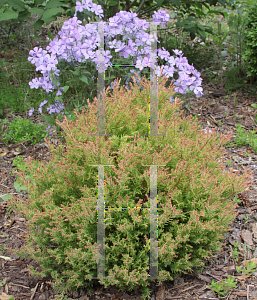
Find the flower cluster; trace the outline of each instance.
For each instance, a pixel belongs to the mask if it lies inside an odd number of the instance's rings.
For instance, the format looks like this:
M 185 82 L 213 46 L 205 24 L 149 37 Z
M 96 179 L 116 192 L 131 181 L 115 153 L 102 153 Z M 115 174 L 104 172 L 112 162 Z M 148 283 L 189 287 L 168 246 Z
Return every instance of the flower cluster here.
M 46 48 L 47 51 L 37 47 L 30 51 L 28 60 L 37 66 L 36 70 L 43 74 L 43 78 L 34 78 L 29 84 L 31 88 L 36 88 L 41 87 L 48 93 L 56 89 L 61 84 L 58 80 L 60 70 L 56 66 L 60 60 L 64 60 L 70 63 L 74 61 L 82 63 L 88 60 L 95 63 L 97 71 L 98 69 L 98 60 L 97 55 L 100 50 L 94 51 L 99 44 L 99 37 L 97 33 L 97 22 L 84 25 L 79 25 L 83 22 L 76 17 L 78 11 L 85 9 L 92 11 L 101 18 L 103 17 L 103 11 L 101 6 L 95 4 L 88 0 L 87 3 L 83 0 L 82 2 L 76 1 L 75 16 L 64 23 L 62 28 L 59 32 L 60 40 L 57 35 Z M 109 20 L 109 24 L 105 24 L 105 39 L 108 47 L 118 53 L 125 58 L 136 57 L 136 63 L 135 67 L 141 70 L 145 67 L 150 65 L 150 59 L 151 43 L 156 37 L 145 32 L 150 26 L 148 21 L 137 18 L 136 13 L 132 12 L 121 11 Z M 168 77 L 173 77 L 174 72 L 178 72 L 179 78 L 173 82 L 176 87 L 175 92 L 185 93 L 189 89 L 195 93 L 197 97 L 202 95 L 201 79 L 200 73 L 188 64 L 188 60 L 184 57 L 181 51 L 174 50 L 174 54 L 179 57 L 170 56 L 169 52 L 164 49 L 157 49 L 158 55 L 170 65 L 164 66 L 164 75 L 168 73 Z M 153 15 L 153 20 L 158 23 L 163 22 L 168 22 L 169 18 L 165 11 L 160 10 Z M 105 70 L 112 65 L 110 61 L 112 57 L 110 50 L 104 51 L 104 58 Z M 59 113 L 63 108 L 62 103 L 56 100 L 56 104 L 47 110 L 51 113 Z M 122 41 L 113 40 L 109 40 L 118 34 L 122 35 Z M 153 66 L 157 75 L 160 76 L 160 66 Z M 59 87 L 56 96 L 62 95 L 63 87 Z M 39 105 L 42 113 L 42 106 L 47 102 L 46 100 Z M 53 77 L 57 78 L 56 85 L 52 81 Z M 30 109 L 29 116 L 33 113 L 34 109 Z M 127 45 L 124 43 L 128 41 Z

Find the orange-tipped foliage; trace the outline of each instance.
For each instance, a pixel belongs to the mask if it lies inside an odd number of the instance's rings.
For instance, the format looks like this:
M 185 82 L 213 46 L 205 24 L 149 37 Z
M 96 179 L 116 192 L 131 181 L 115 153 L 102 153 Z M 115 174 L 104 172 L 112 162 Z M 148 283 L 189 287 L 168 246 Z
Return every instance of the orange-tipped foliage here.
M 52 275 L 55 289 L 63 291 L 92 286 L 98 280 L 88 278 L 97 277 L 97 224 L 98 168 L 89 165 L 113 165 L 104 167 L 105 183 L 105 206 L 116 208 L 150 207 L 150 167 L 145 165 L 166 165 L 157 167 L 158 205 L 158 282 L 173 279 L 182 273 L 190 272 L 193 267 L 200 267 L 204 265 L 204 259 L 210 257 L 220 249 L 223 236 L 236 215 L 234 211 L 236 204 L 232 201 L 233 196 L 245 190 L 250 184 L 250 173 L 246 169 L 241 177 L 231 169 L 228 173 L 222 165 L 224 152 L 223 145 L 231 139 L 232 133 L 219 135 L 214 131 L 205 133 L 197 122 L 191 117 L 184 118 L 179 110 L 181 102 L 176 98 L 172 104 L 168 99 L 174 95 L 172 84 L 167 90 L 163 88 L 168 78 L 159 76 L 158 95 L 158 134 L 164 134 L 168 136 L 140 136 L 149 134 L 149 102 L 150 82 L 144 80 L 140 83 L 146 88 L 141 91 L 134 78 L 134 85 L 130 90 L 119 87 L 118 82 L 110 96 L 105 96 L 105 133 L 114 136 L 90 136 L 97 133 L 97 99 L 80 114 L 76 113 L 77 121 L 57 122 L 65 132 L 66 148 L 55 147 L 47 141 L 53 156 L 48 164 L 39 163 L 37 168 L 33 166 L 30 158 L 27 164 L 32 181 L 27 181 L 25 171 L 18 172 L 29 191 L 29 199 L 22 203 L 19 198 L 11 200 L 12 207 L 29 220 L 29 230 L 28 245 L 16 253 L 28 256 L 41 264 L 42 272 L 31 269 L 31 274 L 42 276 Z M 149 290 L 150 281 L 143 278 L 148 276 L 149 268 L 149 233 L 150 229 L 149 210 L 117 210 L 113 209 L 105 211 L 105 276 L 111 276 L 115 279 L 98 279 L 104 286 L 115 285 L 122 290 L 132 290 L 140 288 L 144 291 Z

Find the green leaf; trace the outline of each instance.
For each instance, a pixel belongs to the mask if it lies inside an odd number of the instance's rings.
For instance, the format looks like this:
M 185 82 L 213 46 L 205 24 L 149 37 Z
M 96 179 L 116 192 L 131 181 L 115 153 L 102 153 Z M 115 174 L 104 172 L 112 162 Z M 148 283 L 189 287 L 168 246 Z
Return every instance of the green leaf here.
M 205 13 L 203 13 L 203 11 L 199 9 L 197 9 L 195 10 L 198 17 L 205 15 Z
M 181 4 L 179 0 L 169 0 L 177 6 L 180 7 Z
M 203 41 L 205 41 L 206 37 L 206 35 L 205 31 L 199 30 L 197 30 L 198 33 Z
M 33 7 L 35 8 L 30 9 L 30 12 L 34 14 L 36 14 L 43 15 L 43 14 L 45 10 L 46 9 L 41 8 L 37 8 Z
M 34 5 L 37 6 L 43 3 L 45 0 L 34 0 Z
M 81 76 L 79 79 L 87 84 L 88 84 L 88 78 L 85 76 Z
M 66 92 L 69 88 L 69 86 L 64 86 L 63 89 L 64 87 L 64 91 L 62 92 L 66 93 Z
M 212 13 L 218 15 L 221 13 L 215 10 L 210 10 L 206 13 L 211 14 Z
M 184 23 L 180 21 L 178 21 L 177 23 L 176 21 L 176 26 L 179 27 L 183 27 L 184 25 Z
M 27 188 L 23 185 L 19 184 L 18 182 L 14 182 L 14 187 L 18 193 L 19 192 L 22 190 L 27 190 Z
M 205 31 L 205 27 L 202 25 L 198 23 L 197 22 L 197 26 L 201 31 Z
M 114 6 L 119 3 L 116 1 L 112 1 L 108 3 L 108 6 Z
M 43 13 L 45 14 L 43 14 L 41 19 L 46 22 L 46 23 L 47 25 L 51 23 L 52 21 L 49 22 L 50 19 L 54 16 L 55 16 L 59 13 L 62 13 L 63 12 L 63 8 L 57 7 L 53 7 L 55 8 L 48 9 Z M 48 21 L 49 23 L 47 24 Z
M 93 76 L 92 75 L 91 72 L 85 70 L 84 69 L 83 74 L 89 77 Z
M 5 194 L 7 195 L 0 196 L 1 199 L 5 201 L 6 201 L 12 198 L 12 195 L 10 194 Z
M 74 70 L 76 71 L 69 70 L 73 75 L 78 76 L 80 75 L 80 70 L 78 69 Z M 65 68 L 67 69 L 70 67 L 68 66 Z
M 11 9 L 13 8 L 5 8 L 3 13 L 1 14 L 0 15 L 0 21 L 7 21 L 13 19 L 17 19 L 19 14 L 16 12 Z
M 64 5 L 64 3 L 59 1 L 54 0 L 50 0 L 46 5 L 45 7 L 46 9 L 50 9 L 58 7 Z
M 194 32 L 190 32 L 190 36 L 191 40 L 195 40 L 194 39 L 196 36 Z
M 220 2 L 225 8 L 226 4 L 226 1 L 224 0 L 218 0 L 219 4 Z
M 39 19 L 35 22 L 34 26 L 34 30 L 36 31 L 41 29 L 43 24 L 44 24 L 44 21 L 40 19 Z
M 45 120 L 50 124 L 56 125 L 55 124 L 55 119 L 49 116 L 44 116 Z
M 8 4 L 8 0 L 0 0 L 0 7 L 2 7 L 6 4 Z
M 257 108 L 257 104 L 253 103 L 255 104 L 251 104 L 252 107 Z
M 19 21 L 22 21 L 30 16 L 31 14 L 29 11 L 25 10 L 25 11 L 20 12 L 18 18 Z
M 161 7 L 164 1 L 165 0 L 156 0 L 157 3 L 159 7 Z
M 18 11 L 22 11 L 26 9 L 26 8 L 23 2 L 19 0 L 8 0 L 8 5 Z
M 60 12 L 58 13 L 54 16 L 47 18 L 49 19 L 44 20 L 46 24 L 47 25 L 56 20 L 59 15 L 59 17 L 62 16 L 62 13 Z

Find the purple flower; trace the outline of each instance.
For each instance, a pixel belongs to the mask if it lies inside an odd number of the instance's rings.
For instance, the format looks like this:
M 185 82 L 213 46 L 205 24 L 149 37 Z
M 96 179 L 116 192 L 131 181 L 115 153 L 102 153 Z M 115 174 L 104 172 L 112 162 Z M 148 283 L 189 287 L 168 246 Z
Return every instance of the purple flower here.
M 45 100 L 40 104 L 40 106 L 39 110 L 42 115 L 42 106 L 48 102 L 49 101 Z
M 95 63 L 96 69 L 98 70 L 98 50 L 96 50 L 99 43 L 99 38 L 97 30 L 97 23 L 81 26 L 82 22 L 77 18 L 77 11 L 81 12 L 86 9 L 95 13 L 99 18 L 103 17 L 103 11 L 100 5 L 95 5 L 91 0 L 81 1 L 83 2 L 76 1 L 75 15 L 63 24 L 62 29 L 58 32 L 59 36 L 49 43 L 45 51 L 36 47 L 28 53 L 31 57 L 27 59 L 36 65 L 36 70 L 41 71 L 44 77 L 39 79 L 35 78 L 29 84 L 31 88 L 35 88 L 42 87 L 48 93 L 54 89 L 58 89 L 56 96 L 62 95 L 61 90 L 63 90 L 58 79 L 60 70 L 58 70 L 56 66 L 60 60 L 65 60 L 68 62 L 73 62 L 82 63 L 88 60 Z M 157 36 L 150 35 L 144 31 L 151 27 L 146 21 L 137 18 L 137 13 L 121 11 L 109 20 L 109 23 L 104 23 L 104 28 L 107 46 L 111 49 L 115 48 L 115 52 L 119 52 L 119 56 L 126 58 L 135 56 L 136 67 L 140 70 L 147 66 L 150 66 L 150 57 L 151 43 L 154 39 L 158 41 Z M 174 71 L 184 75 L 173 83 L 177 86 L 176 90 L 184 93 L 190 88 L 199 97 L 202 93 L 200 73 L 188 64 L 188 60 L 184 57 L 182 51 L 174 50 L 175 55 L 180 56 L 175 58 L 171 56 L 163 47 L 162 50 L 158 49 L 158 56 L 167 61 L 168 65 L 164 65 L 164 71 L 163 75 L 167 74 L 169 78 L 174 76 Z M 168 15 L 164 10 L 154 11 L 153 19 L 158 23 L 166 23 L 170 20 Z M 110 65 L 112 56 L 110 50 L 103 50 L 105 71 Z M 48 109 L 51 113 L 59 111 L 64 108 L 60 102 L 58 108 L 52 106 Z M 109 40 L 119 34 L 123 35 L 123 41 Z M 50 72 L 52 72 L 57 80 L 57 87 L 52 81 L 50 77 Z M 160 66 L 155 66 L 156 73 L 160 76 Z M 128 46 L 124 43 L 128 40 Z M 52 54 L 50 56 L 47 51 Z M 153 59 L 156 61 L 157 57 Z M 42 112 L 42 106 L 40 108 Z
M 31 116 L 33 114 L 34 110 L 34 108 L 32 108 L 29 112 L 29 116 Z

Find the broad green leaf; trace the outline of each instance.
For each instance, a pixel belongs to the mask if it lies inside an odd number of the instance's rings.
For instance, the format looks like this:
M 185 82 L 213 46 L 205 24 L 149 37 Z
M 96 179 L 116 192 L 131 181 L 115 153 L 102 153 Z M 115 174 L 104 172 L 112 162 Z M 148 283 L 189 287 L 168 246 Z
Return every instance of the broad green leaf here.
M 198 23 L 197 22 L 197 26 L 200 30 L 205 31 L 205 27 L 202 25 Z
M 189 21 L 197 21 L 195 17 L 191 16 L 190 16 L 185 20 L 182 21 L 184 22 L 188 22 L 189 24 Z
M 74 70 L 76 71 L 69 70 L 73 75 L 78 76 L 80 75 L 80 70 L 78 69 Z M 69 68 L 69 66 L 65 67 L 68 68 Z
M 218 15 L 221 13 L 215 10 L 210 10 L 206 13 L 211 14 L 212 13 Z
M 218 0 L 218 2 L 222 4 L 224 7 L 226 5 L 226 1 L 224 0 Z
M 42 16 L 42 20 L 46 22 L 47 25 L 51 23 L 51 22 L 56 19 L 54 19 L 47 24 L 47 20 L 48 22 L 52 17 L 58 15 L 56 14 L 61 13 L 63 12 L 63 8 L 58 7 L 54 7 L 56 8 L 47 9 Z
M 84 70 L 83 73 L 83 75 L 85 75 L 89 77 L 91 77 L 92 73 L 91 75 L 91 72 Z
M 61 95 L 60 96 L 56 96 L 55 99 L 55 100 L 60 101 L 64 100 L 63 99 L 63 96 Z
M 59 15 L 59 17 L 63 15 L 62 14 L 61 12 L 57 13 L 56 15 L 49 18 L 45 20 L 46 25 L 47 25 L 56 20 Z
M 179 27 L 183 27 L 184 25 L 184 23 L 180 21 L 178 21 L 177 23 L 176 21 L 176 26 Z
M 18 182 L 14 182 L 14 187 L 18 193 L 19 192 L 22 190 L 27 190 L 27 188 L 23 185 L 19 184 Z
M 175 5 L 179 7 L 181 4 L 179 0 L 170 0 L 171 2 L 175 4 Z
M 31 14 L 29 11 L 25 10 L 23 12 L 22 10 L 19 14 L 18 19 L 20 21 L 22 21 L 29 17 Z
M 45 0 L 34 0 L 34 5 L 37 6 L 43 3 Z
M 108 6 L 114 6 L 119 3 L 116 1 L 110 1 L 108 4 Z
M 26 9 L 26 8 L 23 2 L 19 0 L 9 0 L 8 3 L 9 6 L 14 8 L 15 10 L 22 11 L 25 9 Z
M 197 30 L 198 33 L 203 41 L 205 41 L 206 37 L 206 35 L 205 31 L 199 30 Z
M 12 10 L 14 9 L 10 8 L 5 8 L 3 13 L 0 14 L 0 21 L 7 21 L 9 20 L 18 18 L 18 15 L 20 15 L 16 12 Z
M 40 19 L 39 19 L 35 22 L 34 26 L 34 30 L 36 31 L 41 29 L 43 24 L 44 24 L 44 21 Z
M 44 116 L 45 120 L 50 124 L 55 124 L 55 119 L 52 117 L 48 116 Z
M 164 1 L 165 0 L 156 0 L 157 3 L 159 7 L 161 7 Z
M 0 0 L 0 7 L 2 7 L 6 4 L 8 4 L 8 0 Z
M 79 79 L 87 84 L 88 84 L 88 78 L 85 76 L 81 76 Z
M 226 12 L 219 12 L 222 16 L 223 14 L 223 17 L 227 19 L 228 15 L 228 13 Z
M 43 15 L 43 14 L 45 10 L 46 9 L 40 8 L 35 7 L 31 9 L 30 8 L 30 12 L 34 14 L 36 14 Z
M 64 87 L 64 91 L 62 92 L 66 93 L 66 92 L 69 88 L 69 86 L 64 86 L 63 89 Z
M 190 36 L 191 40 L 195 40 L 194 39 L 196 36 L 194 32 L 190 32 Z
M 48 9 L 56 8 L 56 7 L 64 5 L 64 3 L 59 1 L 54 0 L 50 0 L 46 5 L 45 8 Z

